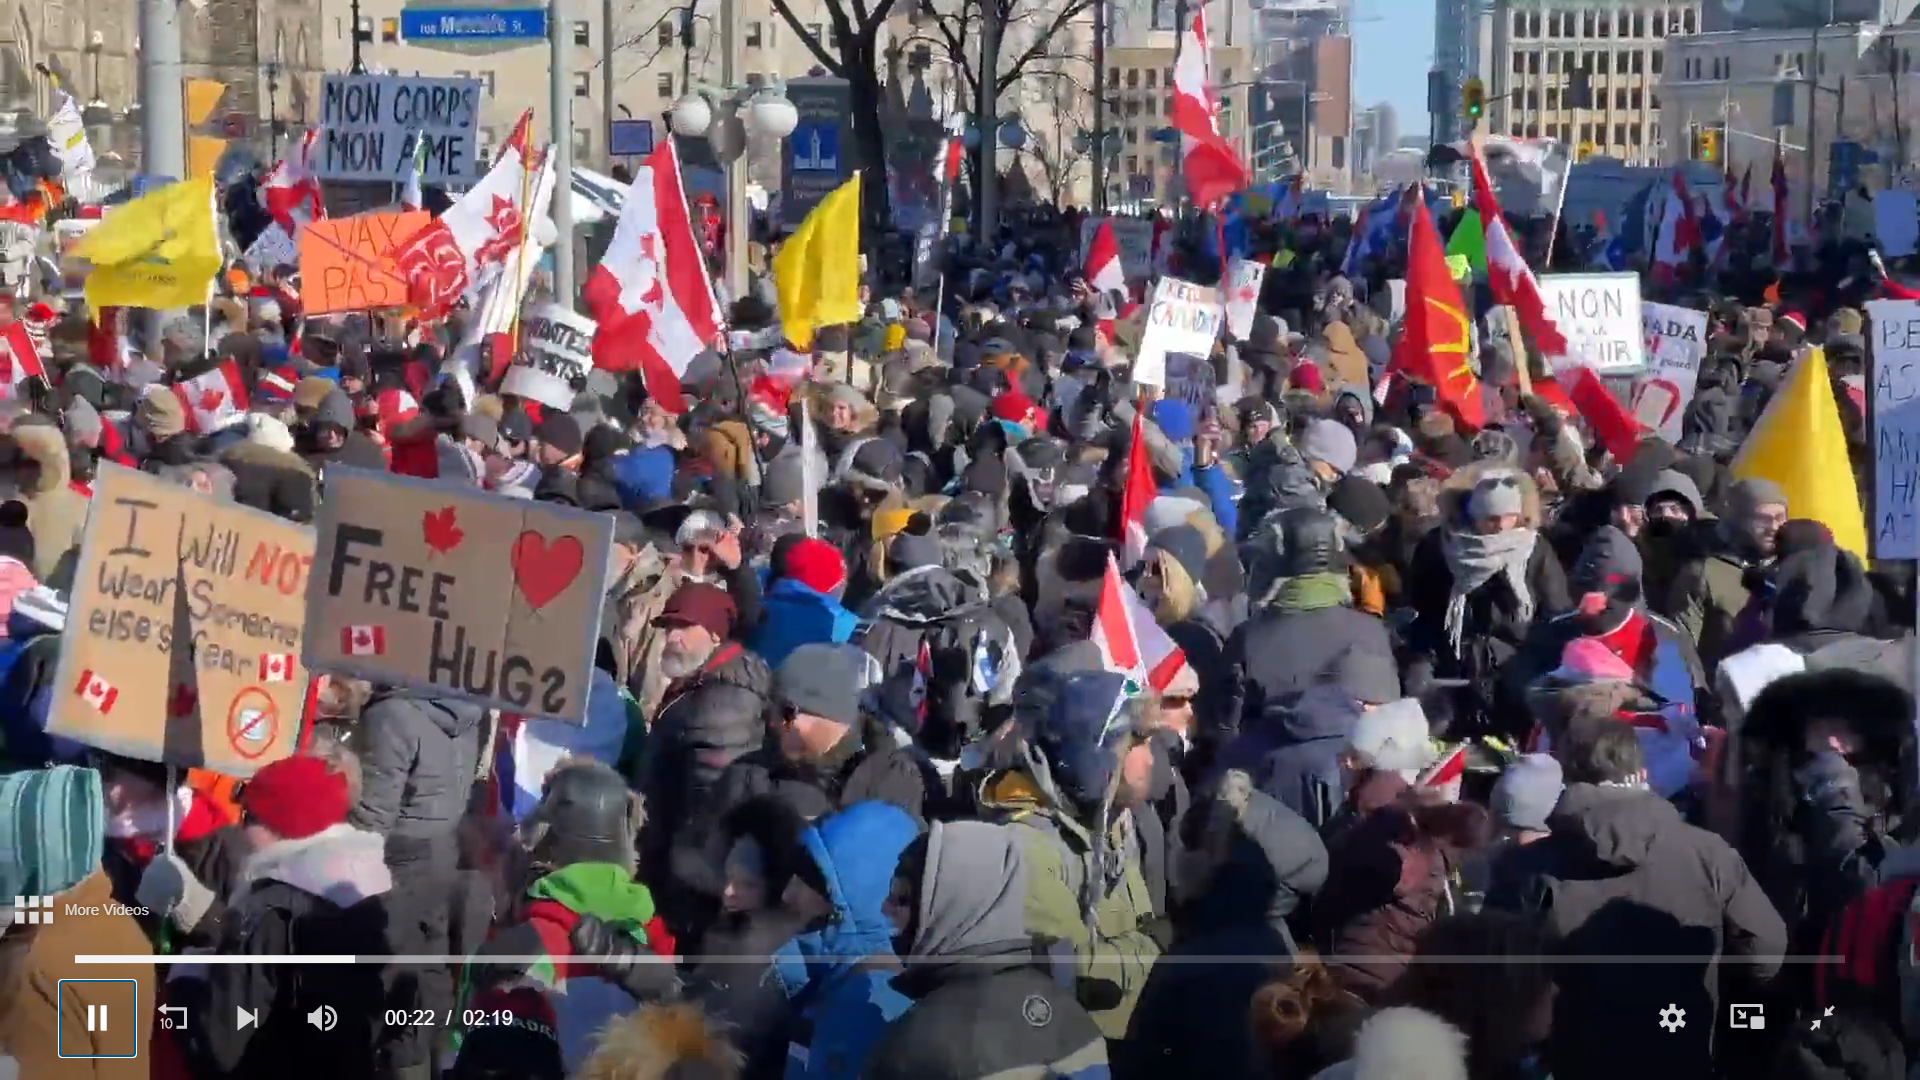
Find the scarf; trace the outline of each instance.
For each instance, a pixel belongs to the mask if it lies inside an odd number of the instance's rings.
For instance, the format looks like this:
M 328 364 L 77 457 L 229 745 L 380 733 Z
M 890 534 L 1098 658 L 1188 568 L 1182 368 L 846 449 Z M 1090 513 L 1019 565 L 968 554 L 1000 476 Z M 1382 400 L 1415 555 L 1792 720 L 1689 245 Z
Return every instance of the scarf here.
M 1448 531 L 1444 539 L 1444 553 L 1453 578 L 1444 624 L 1455 656 L 1459 658 L 1468 597 L 1497 576 L 1504 575 L 1518 605 L 1518 614 L 1523 622 L 1530 622 L 1533 614 L 1533 601 L 1527 583 L 1527 569 L 1538 535 L 1532 528 L 1518 528 L 1489 535 Z
M 1348 605 L 1352 602 L 1352 590 L 1347 576 L 1339 573 L 1317 573 L 1282 579 L 1274 591 L 1274 606 L 1284 612 L 1302 612 Z

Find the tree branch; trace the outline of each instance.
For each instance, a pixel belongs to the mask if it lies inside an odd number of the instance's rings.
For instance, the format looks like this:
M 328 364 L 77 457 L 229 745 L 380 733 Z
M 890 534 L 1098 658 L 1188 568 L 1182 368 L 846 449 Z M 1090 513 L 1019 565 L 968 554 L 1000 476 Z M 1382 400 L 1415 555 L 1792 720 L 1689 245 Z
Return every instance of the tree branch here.
M 799 38 L 809 51 L 829 73 L 838 77 L 846 78 L 846 66 L 840 58 L 829 55 L 823 43 L 819 41 L 806 28 L 791 8 L 789 0 L 770 0 L 772 8 Z M 830 7 L 835 0 L 827 0 Z
M 657 59 L 670 50 L 678 47 L 681 35 L 679 29 L 683 13 L 690 9 L 685 6 L 676 6 L 668 9 L 644 29 L 637 31 L 625 40 L 614 43 L 596 64 L 630 60 L 633 68 L 620 81 L 625 82 L 637 75 L 647 73 Z M 670 20 L 675 24 L 674 43 L 665 45 L 659 44 L 658 29 Z M 617 54 L 641 45 L 647 46 L 651 51 L 637 60 Z M 713 33 L 705 34 L 705 45 L 698 60 L 703 66 L 712 53 Z M 696 25 L 702 22 L 712 25 L 712 17 L 696 14 L 693 19 Z

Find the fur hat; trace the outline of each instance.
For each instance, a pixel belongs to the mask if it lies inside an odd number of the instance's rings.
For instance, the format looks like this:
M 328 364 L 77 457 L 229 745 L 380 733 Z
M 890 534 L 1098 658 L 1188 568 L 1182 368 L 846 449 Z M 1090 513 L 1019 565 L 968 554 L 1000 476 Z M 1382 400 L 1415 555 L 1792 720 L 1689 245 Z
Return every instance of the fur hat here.
M 156 440 L 169 438 L 184 433 L 187 427 L 187 420 L 184 408 L 171 389 L 166 387 L 154 386 L 142 395 L 134 410 L 134 420 Z
M 694 1004 L 647 1004 L 608 1026 L 590 1057 L 571 1075 L 573 1080 L 740 1080 L 744 1067 L 744 1055 L 729 1042 L 721 1026 Z
M 1355 1040 L 1353 1057 L 1319 1074 L 1318 1080 L 1470 1080 L 1467 1064 L 1468 1038 L 1462 1031 L 1433 1013 L 1415 1007 L 1393 1007 L 1374 1013 L 1360 1028 Z

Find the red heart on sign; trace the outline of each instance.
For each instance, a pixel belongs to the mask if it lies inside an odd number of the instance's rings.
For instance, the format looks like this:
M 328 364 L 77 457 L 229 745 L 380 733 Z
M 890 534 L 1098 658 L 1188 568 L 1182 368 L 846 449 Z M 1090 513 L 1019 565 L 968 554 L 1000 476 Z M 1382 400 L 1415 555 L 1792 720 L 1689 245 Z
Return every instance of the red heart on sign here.
M 584 564 L 584 548 L 577 537 L 565 536 L 552 541 L 532 529 L 519 534 L 512 548 L 510 558 L 517 588 L 533 609 L 539 610 L 561 594 L 578 576 Z

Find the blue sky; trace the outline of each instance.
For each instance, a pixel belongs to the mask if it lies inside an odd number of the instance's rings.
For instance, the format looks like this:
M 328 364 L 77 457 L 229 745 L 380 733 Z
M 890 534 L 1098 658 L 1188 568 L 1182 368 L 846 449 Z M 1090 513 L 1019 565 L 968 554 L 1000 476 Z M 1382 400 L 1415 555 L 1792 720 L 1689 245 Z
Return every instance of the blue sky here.
M 1401 134 L 1424 132 L 1429 125 L 1426 113 L 1426 80 L 1434 49 L 1434 15 L 1431 0 L 1354 0 L 1355 70 L 1355 109 L 1386 101 L 1394 105 Z

